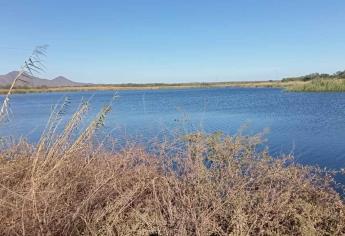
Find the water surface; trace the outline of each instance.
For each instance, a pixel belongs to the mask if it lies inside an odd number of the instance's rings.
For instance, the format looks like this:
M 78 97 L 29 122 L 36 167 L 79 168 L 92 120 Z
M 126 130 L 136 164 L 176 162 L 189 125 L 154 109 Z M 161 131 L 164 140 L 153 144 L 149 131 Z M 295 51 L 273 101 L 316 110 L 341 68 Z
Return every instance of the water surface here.
M 154 137 L 173 132 L 177 129 L 186 132 L 200 129 L 208 132 L 221 131 L 228 134 L 235 134 L 241 126 L 246 125 L 250 127 L 244 132 L 248 134 L 259 132 L 268 128 L 269 132 L 266 136 L 270 152 L 275 155 L 282 153 L 293 153 L 299 162 L 331 167 L 345 167 L 345 93 L 295 93 L 285 92 L 279 89 L 225 88 L 199 89 L 118 91 L 119 96 L 114 103 L 112 113 L 107 117 L 105 131 L 119 138 L 128 137 L 139 137 L 143 140 L 148 140 Z M 0 128 L 1 136 L 25 137 L 34 142 L 38 139 L 46 124 L 51 111 L 51 107 L 68 96 L 71 102 L 67 115 L 72 113 L 80 103 L 82 99 L 91 99 L 91 109 L 87 118 L 89 120 L 94 117 L 102 106 L 110 101 L 114 93 L 109 91 L 99 91 L 95 92 L 61 93 L 19 94 L 12 97 L 12 108 L 11 122 Z

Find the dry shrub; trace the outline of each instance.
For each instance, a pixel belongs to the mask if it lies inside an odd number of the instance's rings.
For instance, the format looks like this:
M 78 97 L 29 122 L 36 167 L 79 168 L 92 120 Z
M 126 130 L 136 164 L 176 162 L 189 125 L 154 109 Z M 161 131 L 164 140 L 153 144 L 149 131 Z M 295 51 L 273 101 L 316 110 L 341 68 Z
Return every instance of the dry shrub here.
M 186 137 L 183 141 L 185 145 L 171 151 L 174 147 L 161 144 L 157 152 L 148 153 L 142 148 L 134 145 L 115 152 L 108 152 L 104 149 L 100 149 L 96 152 L 92 149 L 79 148 L 73 143 L 64 146 L 63 152 L 48 150 L 57 146 L 51 145 L 46 149 L 28 144 L 24 141 L 1 151 L 0 168 L 0 232 L 4 235 L 345 235 L 345 206 L 343 200 L 332 188 L 332 176 L 315 168 L 302 166 L 293 163 L 289 157 L 273 159 L 264 151 L 255 150 L 259 137 L 234 137 L 197 133 Z
M 76 135 L 79 125 L 88 109 L 88 102 L 84 101 L 65 126 L 61 134 L 56 133 L 70 101 L 66 99 L 62 104 L 53 107 L 53 111 L 43 135 L 37 145 L 31 145 L 23 140 L 16 144 L 4 142 L 1 138 L 0 161 L 0 235 L 213 235 L 345 235 L 345 205 L 343 199 L 334 190 L 332 173 L 322 171 L 317 168 L 301 166 L 293 163 L 290 157 L 274 159 L 264 151 L 256 151 L 256 147 L 260 142 L 260 137 L 224 136 L 218 134 L 210 135 L 195 133 L 175 142 L 169 140 L 160 144 L 156 150 L 147 153 L 144 148 L 133 145 L 121 150 L 110 152 L 102 145 L 95 147 L 93 143 L 95 131 L 102 126 L 107 113 L 110 111 L 111 103 L 103 108 L 97 116 L 84 131 Z M 24 64 L 19 75 L 14 81 L 3 102 L 0 114 L 0 125 L 7 120 L 10 95 L 20 75 L 41 67 L 39 56 L 45 53 L 39 47 Z

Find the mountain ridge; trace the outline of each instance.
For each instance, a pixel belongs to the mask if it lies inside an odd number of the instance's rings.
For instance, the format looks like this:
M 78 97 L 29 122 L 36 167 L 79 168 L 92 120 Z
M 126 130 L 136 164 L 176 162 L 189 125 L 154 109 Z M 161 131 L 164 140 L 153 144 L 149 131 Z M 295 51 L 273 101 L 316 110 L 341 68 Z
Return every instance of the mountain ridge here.
M 16 86 L 19 87 L 72 87 L 89 85 L 91 84 L 85 83 L 75 82 L 63 76 L 58 76 L 51 80 L 25 74 L 20 76 L 18 81 L 17 82 Z M 11 85 L 14 80 L 18 74 L 20 72 L 18 71 L 12 71 L 8 73 L 3 75 L 0 75 L 0 87 L 5 87 Z

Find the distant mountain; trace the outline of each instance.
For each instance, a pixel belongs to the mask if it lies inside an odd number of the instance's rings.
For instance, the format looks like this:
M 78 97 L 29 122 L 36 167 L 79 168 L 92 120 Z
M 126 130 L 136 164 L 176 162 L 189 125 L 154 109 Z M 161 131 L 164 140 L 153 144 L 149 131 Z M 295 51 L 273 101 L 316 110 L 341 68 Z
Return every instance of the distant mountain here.
M 17 86 L 38 87 L 65 87 L 89 85 L 85 83 L 74 82 L 62 76 L 59 76 L 51 80 L 47 79 L 44 79 L 32 76 L 26 75 L 21 75 L 17 84 Z M 16 71 L 12 71 L 7 74 L 3 75 L 0 75 L 0 87 L 2 87 L 9 86 L 13 81 L 18 74 L 20 72 Z

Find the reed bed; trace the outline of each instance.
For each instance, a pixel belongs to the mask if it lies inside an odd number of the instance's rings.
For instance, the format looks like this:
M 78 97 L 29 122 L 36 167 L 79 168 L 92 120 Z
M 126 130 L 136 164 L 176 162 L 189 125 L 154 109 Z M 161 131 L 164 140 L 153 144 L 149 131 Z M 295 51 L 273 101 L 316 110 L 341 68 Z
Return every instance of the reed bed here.
M 299 92 L 297 91 L 306 92 L 341 92 L 345 91 L 345 79 L 317 79 L 299 84 L 294 85 L 287 88 L 290 91 L 294 91 Z
M 203 88 L 279 88 L 288 91 L 299 92 L 297 91 L 306 92 L 345 92 L 345 79 L 327 79 L 321 78 L 308 81 L 264 81 L 242 82 L 225 82 L 203 83 L 192 83 L 170 84 L 135 84 L 93 85 L 66 87 L 16 87 L 12 88 L 11 93 L 37 93 L 60 92 L 70 92 L 93 91 L 108 91 L 131 90 L 147 90 L 170 89 L 180 89 Z M 4 87 L 0 89 L 0 94 L 8 94 L 8 88 Z
M 88 103 L 84 101 L 60 133 L 55 132 L 68 103 L 66 102 L 60 106 L 56 106 L 45 131 L 39 143 L 34 145 L 23 140 L 2 147 L 0 155 L 0 235 L 213 235 L 345 235 L 345 204 L 340 195 L 335 191 L 332 173 L 322 171 L 315 167 L 297 165 L 290 156 L 271 158 L 266 151 L 258 151 L 256 147 L 261 143 L 261 136 L 225 136 L 218 133 L 213 134 L 196 133 L 156 144 L 149 153 L 144 147 L 129 143 L 122 149 L 108 149 L 104 143 L 100 145 L 94 142 L 94 135 L 102 126 L 106 114 L 110 109 L 109 105 L 104 108 L 90 125 L 75 138 L 74 134 L 88 109 Z

